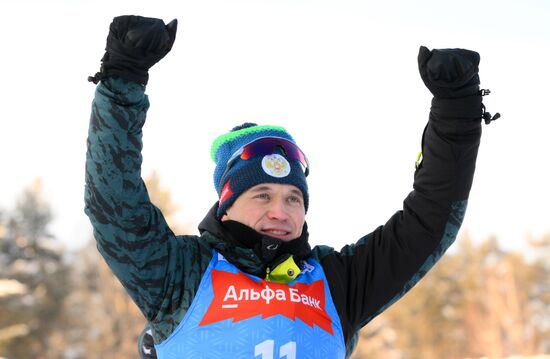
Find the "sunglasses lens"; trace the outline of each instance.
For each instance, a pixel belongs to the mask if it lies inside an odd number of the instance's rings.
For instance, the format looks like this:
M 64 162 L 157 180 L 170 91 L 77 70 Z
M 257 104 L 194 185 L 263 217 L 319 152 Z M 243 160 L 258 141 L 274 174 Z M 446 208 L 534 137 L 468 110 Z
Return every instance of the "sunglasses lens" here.
M 301 150 L 293 143 L 285 139 L 277 138 L 264 138 L 255 141 L 249 144 L 245 145 L 241 154 L 240 158 L 246 160 L 254 156 L 260 155 L 265 155 L 275 153 L 277 148 L 281 149 L 286 157 L 297 160 L 301 163 L 307 175 L 308 172 L 308 164 L 305 156 Z

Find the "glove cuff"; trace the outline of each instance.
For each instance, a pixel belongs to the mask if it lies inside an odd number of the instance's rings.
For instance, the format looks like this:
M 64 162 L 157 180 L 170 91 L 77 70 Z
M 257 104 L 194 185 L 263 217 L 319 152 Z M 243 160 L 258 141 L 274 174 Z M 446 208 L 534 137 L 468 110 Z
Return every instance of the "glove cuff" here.
M 149 77 L 148 73 L 139 73 L 125 69 L 108 68 L 108 69 L 103 68 L 94 75 L 88 77 L 88 81 L 97 84 L 101 81 L 111 78 L 117 79 L 120 78 L 124 80 L 131 81 L 143 86 L 145 86 L 148 82 Z
M 448 118 L 465 119 L 481 119 L 483 112 L 482 97 L 480 93 L 476 95 L 458 98 L 442 98 L 434 97 L 432 100 L 431 111 L 435 116 Z
M 477 138 L 481 131 L 481 120 L 483 112 L 482 95 L 471 96 L 453 99 L 433 98 L 429 121 L 436 131 L 448 138 L 465 140 L 471 138 Z
M 146 85 L 149 77 L 148 70 L 141 65 L 139 61 L 129 56 L 127 56 L 122 53 L 114 51 L 106 51 L 101 60 L 101 66 L 100 71 L 93 76 L 89 76 L 88 80 L 96 84 L 102 80 L 111 77 L 132 81 L 142 85 Z

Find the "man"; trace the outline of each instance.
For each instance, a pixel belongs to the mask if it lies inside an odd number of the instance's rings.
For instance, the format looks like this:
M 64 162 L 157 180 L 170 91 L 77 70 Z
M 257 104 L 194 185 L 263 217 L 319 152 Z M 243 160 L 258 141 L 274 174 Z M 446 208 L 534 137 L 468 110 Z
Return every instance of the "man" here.
M 463 49 L 430 50 L 421 46 L 418 58 L 421 78 L 434 96 L 428 124 L 424 131 L 422 145 L 423 160 L 418 163 L 414 178 L 414 190 L 405 198 L 403 207 L 382 226 L 339 251 L 327 246 L 310 247 L 305 219 L 309 202 L 307 180 L 309 165 L 305 155 L 288 132 L 282 127 L 246 123 L 217 138 L 212 145 L 211 156 L 215 163 L 214 183 L 219 199 L 199 226 L 201 235 L 176 236 L 168 227 L 161 213 L 150 201 L 140 174 L 142 129 L 149 104 L 145 91 L 149 69 L 169 52 L 175 40 L 177 25 L 175 20 L 166 25 L 162 20 L 135 16 L 123 16 L 113 19 L 100 72 L 89 80 L 98 83 L 90 121 L 86 167 L 85 210 L 92 223 L 99 250 L 114 273 L 121 281 L 148 321 L 156 350 L 154 355 L 149 335 L 140 337 L 142 355 L 190 358 L 344 358 L 352 352 L 358 330 L 406 293 L 434 264 L 454 240 L 462 222 L 472 181 L 481 132 L 481 119 L 492 120 L 484 110 L 478 75 L 479 54 Z

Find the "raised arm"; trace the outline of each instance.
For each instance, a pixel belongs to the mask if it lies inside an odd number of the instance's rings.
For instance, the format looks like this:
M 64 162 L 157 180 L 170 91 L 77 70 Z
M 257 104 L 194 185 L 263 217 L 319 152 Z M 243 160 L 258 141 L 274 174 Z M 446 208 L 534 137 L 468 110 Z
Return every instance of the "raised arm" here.
M 170 260 L 175 260 L 168 257 L 174 236 L 168 227 L 159 209 L 151 203 L 141 176 L 142 129 L 149 104 L 145 91 L 149 68 L 167 54 L 175 40 L 176 23 L 172 22 L 167 27 L 161 20 L 130 16 L 122 16 L 114 19 L 110 27 L 105 54 L 102 59 L 101 71 L 89 80 L 98 83 L 92 107 L 87 144 L 85 183 L 85 211 L 91 221 L 99 250 L 114 273 L 118 277 L 147 318 L 152 318 L 158 310 L 165 295 L 161 279 L 167 282 L 167 270 Z
M 323 265 L 334 270 L 327 273 L 334 285 L 331 289 L 345 328 L 346 340 L 356 331 L 398 299 L 420 280 L 453 242 L 462 223 L 473 178 L 481 133 L 481 119 L 483 115 L 482 97 L 478 73 L 479 56 L 476 52 L 460 49 L 430 50 L 421 46 L 418 58 L 421 77 L 434 96 L 428 122 L 422 137 L 422 159 L 415 172 L 413 190 L 404 200 L 403 209 L 394 214 L 388 222 L 360 240 L 356 244 L 344 247 L 341 252 L 331 252 L 321 257 Z

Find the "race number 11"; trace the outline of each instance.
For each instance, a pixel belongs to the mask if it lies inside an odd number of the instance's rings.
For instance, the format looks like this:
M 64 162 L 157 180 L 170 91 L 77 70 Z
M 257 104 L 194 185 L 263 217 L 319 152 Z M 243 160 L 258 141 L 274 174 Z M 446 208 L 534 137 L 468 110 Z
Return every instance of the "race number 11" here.
M 274 355 L 275 345 L 274 340 L 266 340 L 261 343 L 255 346 L 255 357 L 260 356 L 260 359 L 274 359 Z M 296 359 L 296 342 L 291 341 L 279 347 L 279 358 Z

